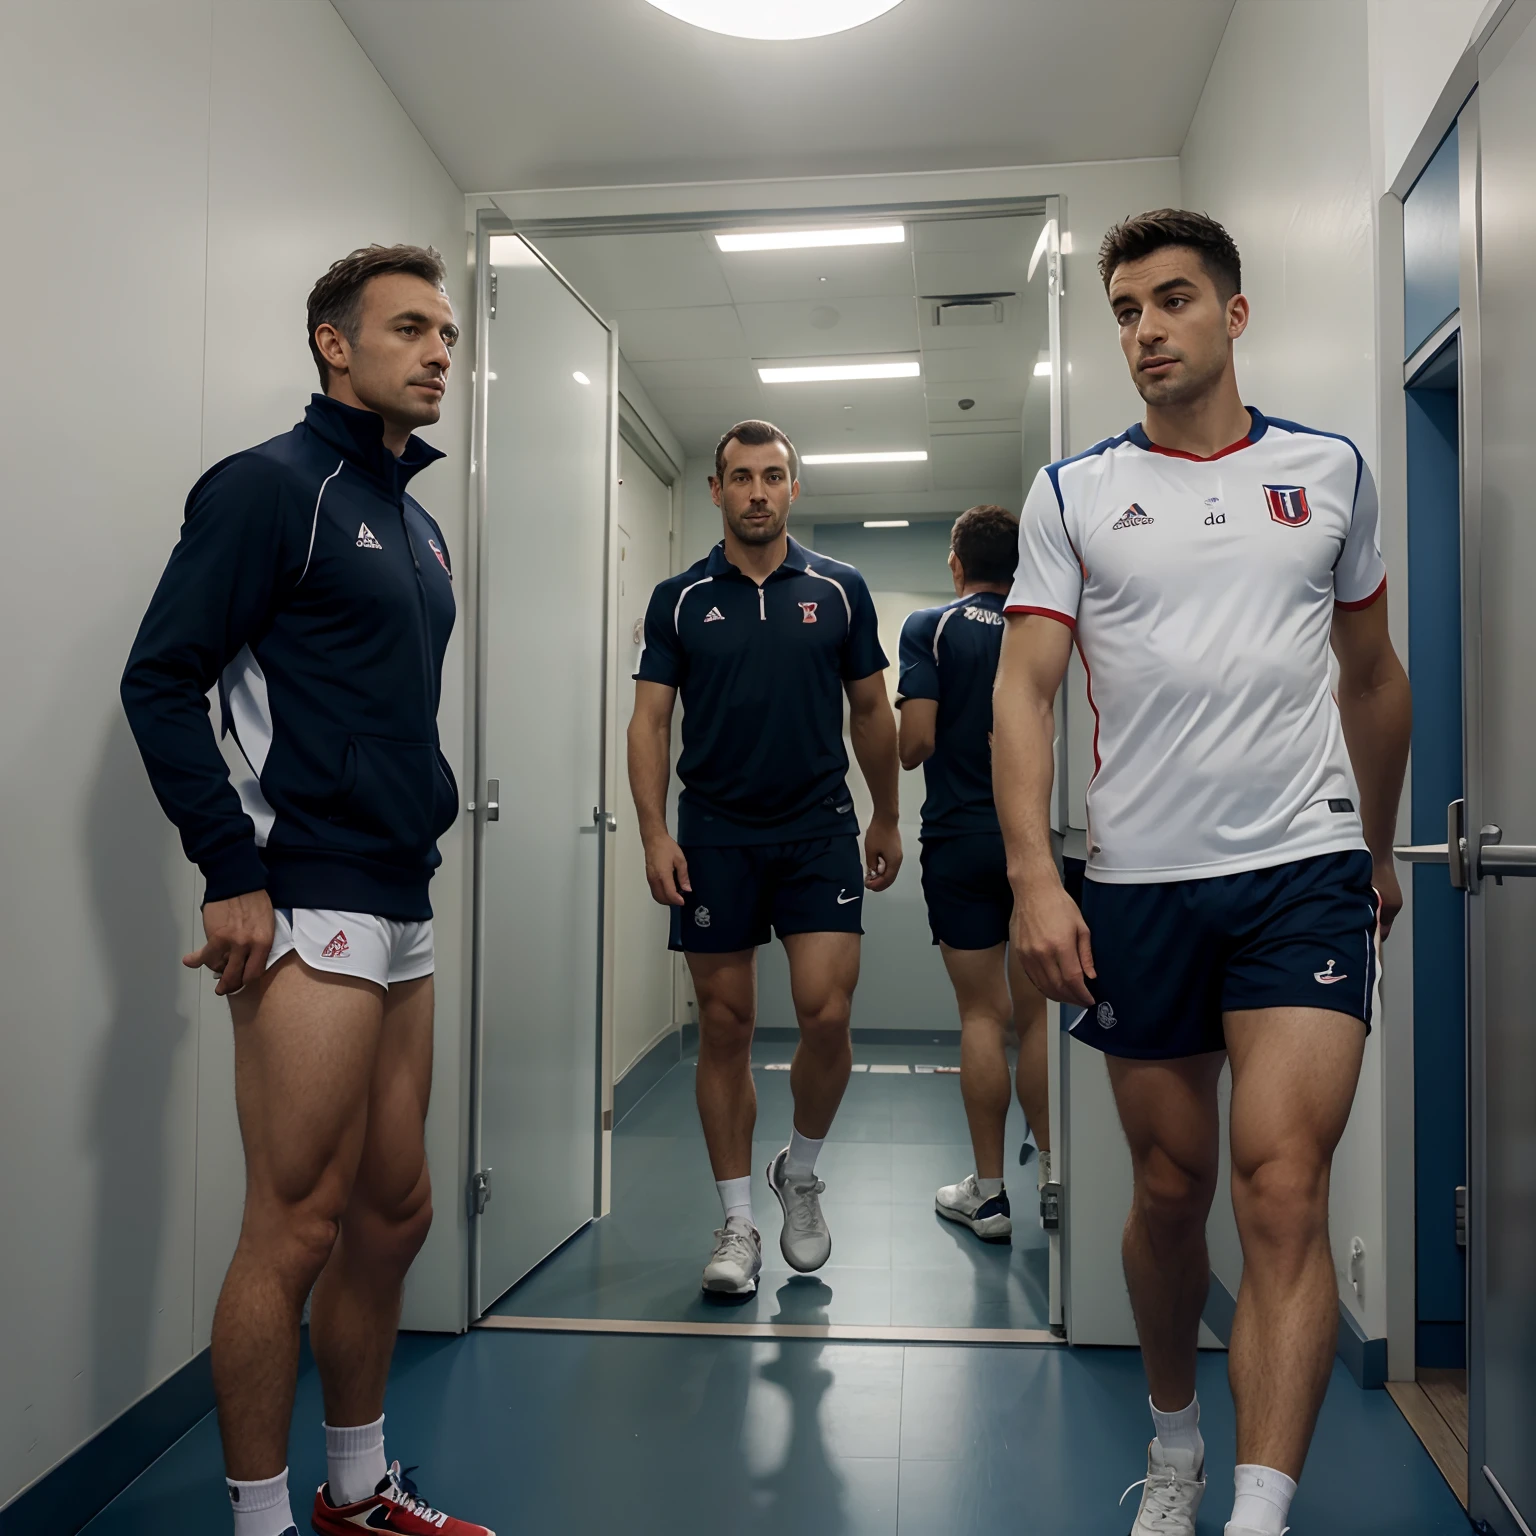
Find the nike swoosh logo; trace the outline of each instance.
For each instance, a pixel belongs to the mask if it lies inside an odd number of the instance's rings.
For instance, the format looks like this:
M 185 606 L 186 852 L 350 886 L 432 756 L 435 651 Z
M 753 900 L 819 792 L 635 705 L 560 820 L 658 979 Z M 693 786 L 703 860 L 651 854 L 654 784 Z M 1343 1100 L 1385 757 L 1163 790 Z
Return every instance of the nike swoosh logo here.
M 1314 973 L 1314 978 L 1319 984 L 1330 985 L 1348 979 L 1346 974 Z
M 842 905 L 849 904 L 860 899 L 861 893 L 851 896 L 845 896 L 841 891 L 837 898 L 837 904 Z

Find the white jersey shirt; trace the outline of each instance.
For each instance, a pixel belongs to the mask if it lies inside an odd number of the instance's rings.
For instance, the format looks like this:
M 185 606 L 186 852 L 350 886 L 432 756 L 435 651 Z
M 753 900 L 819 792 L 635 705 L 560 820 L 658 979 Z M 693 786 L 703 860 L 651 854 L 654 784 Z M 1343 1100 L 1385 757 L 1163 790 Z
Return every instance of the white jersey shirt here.
M 1155 447 L 1140 426 L 1038 473 L 1021 516 L 1019 566 L 1005 612 L 1043 614 L 1071 627 L 1084 662 L 1095 716 L 1095 773 L 1088 792 L 1088 876 L 1101 882 L 1134 884 L 1219 876 L 1364 846 L 1355 785 L 1328 670 L 1334 605 L 1362 609 L 1386 589 L 1374 481 L 1350 440 L 1252 412 L 1251 436 L 1207 460 Z

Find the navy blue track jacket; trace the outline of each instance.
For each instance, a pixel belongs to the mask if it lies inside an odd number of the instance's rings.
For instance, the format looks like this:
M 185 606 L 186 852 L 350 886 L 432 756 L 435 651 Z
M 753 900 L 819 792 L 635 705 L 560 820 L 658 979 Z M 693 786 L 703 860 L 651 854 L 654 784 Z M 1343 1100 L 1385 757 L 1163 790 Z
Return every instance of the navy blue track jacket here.
M 142 623 L 122 681 L 122 699 L 156 795 L 206 879 L 208 902 L 266 888 L 275 906 L 348 909 L 403 921 L 429 919 L 428 881 L 440 860 L 435 841 L 456 819 L 459 793 L 439 746 L 436 721 L 444 653 L 456 614 L 442 529 L 405 490 L 413 475 L 443 454 L 413 436 L 399 460 L 383 445 L 383 418 L 317 394 L 293 431 L 214 465 L 191 490 L 180 538 Z M 209 723 L 207 692 L 218 683 L 224 734 L 234 737 L 246 767 L 234 783 Z

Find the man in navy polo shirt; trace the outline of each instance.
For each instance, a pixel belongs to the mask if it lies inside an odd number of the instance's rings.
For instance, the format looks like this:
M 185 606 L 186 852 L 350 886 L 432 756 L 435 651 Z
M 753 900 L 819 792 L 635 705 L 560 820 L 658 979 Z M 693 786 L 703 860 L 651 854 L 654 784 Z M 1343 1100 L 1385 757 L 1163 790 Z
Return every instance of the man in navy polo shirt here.
M 751 420 L 734 426 L 719 443 L 710 490 L 724 518 L 724 537 L 706 559 L 656 587 L 649 607 L 627 748 L 651 894 L 673 908 L 671 948 L 686 953 L 701 1010 L 697 1102 L 725 1217 L 702 1282 L 706 1292 L 742 1296 L 756 1292 L 762 1245 L 751 1211 L 750 1160 L 757 1105 L 749 1063 L 756 1008 L 754 950 L 776 931 L 787 951 L 801 1040 L 790 1072 L 795 1114 L 790 1143 L 768 1166 L 768 1181 L 783 1210 L 782 1252 L 793 1269 L 810 1273 L 827 1262 L 831 1246 L 814 1165 L 849 1080 L 851 996 L 858 977 L 863 891 L 889 888 L 901 866 L 895 721 L 885 689 L 875 610 L 860 573 L 805 549 L 786 534 L 790 506 L 798 495 L 798 455 L 783 431 Z M 850 738 L 875 806 L 861 863 L 843 739 L 843 694 L 850 704 Z M 684 706 L 677 841 L 668 832 L 665 810 L 674 701 L 681 690 Z
M 992 787 L 992 693 L 1005 624 L 1002 611 L 1018 560 L 1018 518 L 1001 506 L 983 505 L 966 510 L 954 524 L 948 563 L 957 599 L 910 615 L 903 626 L 900 649 L 900 759 L 906 770 L 923 765 L 927 792 L 922 811 L 922 882 L 932 933 L 953 985 L 961 1018 L 961 1089 L 972 1139 L 976 1171 L 937 1192 L 936 1211 L 988 1242 L 1008 1242 L 1013 1229 L 1003 1176 L 1005 1126 L 1011 1095 L 1005 1040 L 1010 1020 L 1018 1033 L 1017 1093 L 1039 1148 L 1039 1180 L 1049 1180 L 1046 1004 L 1025 973 L 1018 953 L 1007 948 L 1013 901 Z

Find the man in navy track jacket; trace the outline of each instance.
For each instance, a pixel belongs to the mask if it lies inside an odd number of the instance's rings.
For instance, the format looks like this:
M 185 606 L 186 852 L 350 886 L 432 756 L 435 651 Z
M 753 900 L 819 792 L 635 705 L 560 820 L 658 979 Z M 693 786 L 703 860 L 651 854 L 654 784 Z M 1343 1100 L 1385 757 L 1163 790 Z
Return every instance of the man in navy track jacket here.
M 448 551 L 440 527 L 406 489 L 413 476 L 442 455 L 411 433 L 438 420 L 458 331 L 435 250 L 371 246 L 335 263 L 309 296 L 308 335 L 323 386 L 294 430 L 213 466 L 190 492 L 182 533 L 140 629 L 122 683 L 122 699 L 157 796 L 205 878 L 205 946 L 183 963 L 212 969 L 234 1015 L 237 1101 L 248 1172 L 243 1228 L 213 1320 L 212 1363 L 236 1536 L 296 1536 L 285 1470 L 303 1304 L 311 1296 L 311 1339 L 324 1390 L 328 1472 L 310 1516 L 315 1530 L 489 1535 L 429 1507 L 384 1451 L 382 1406 L 406 1273 L 431 1225 L 431 1199 L 423 1136 L 431 1076 L 434 960 L 428 885 L 439 860 L 435 841 L 456 819 L 459 795 L 436 733 L 442 662 L 456 613 Z M 221 729 L 241 766 L 233 778 L 209 722 L 207 694 L 217 684 Z

